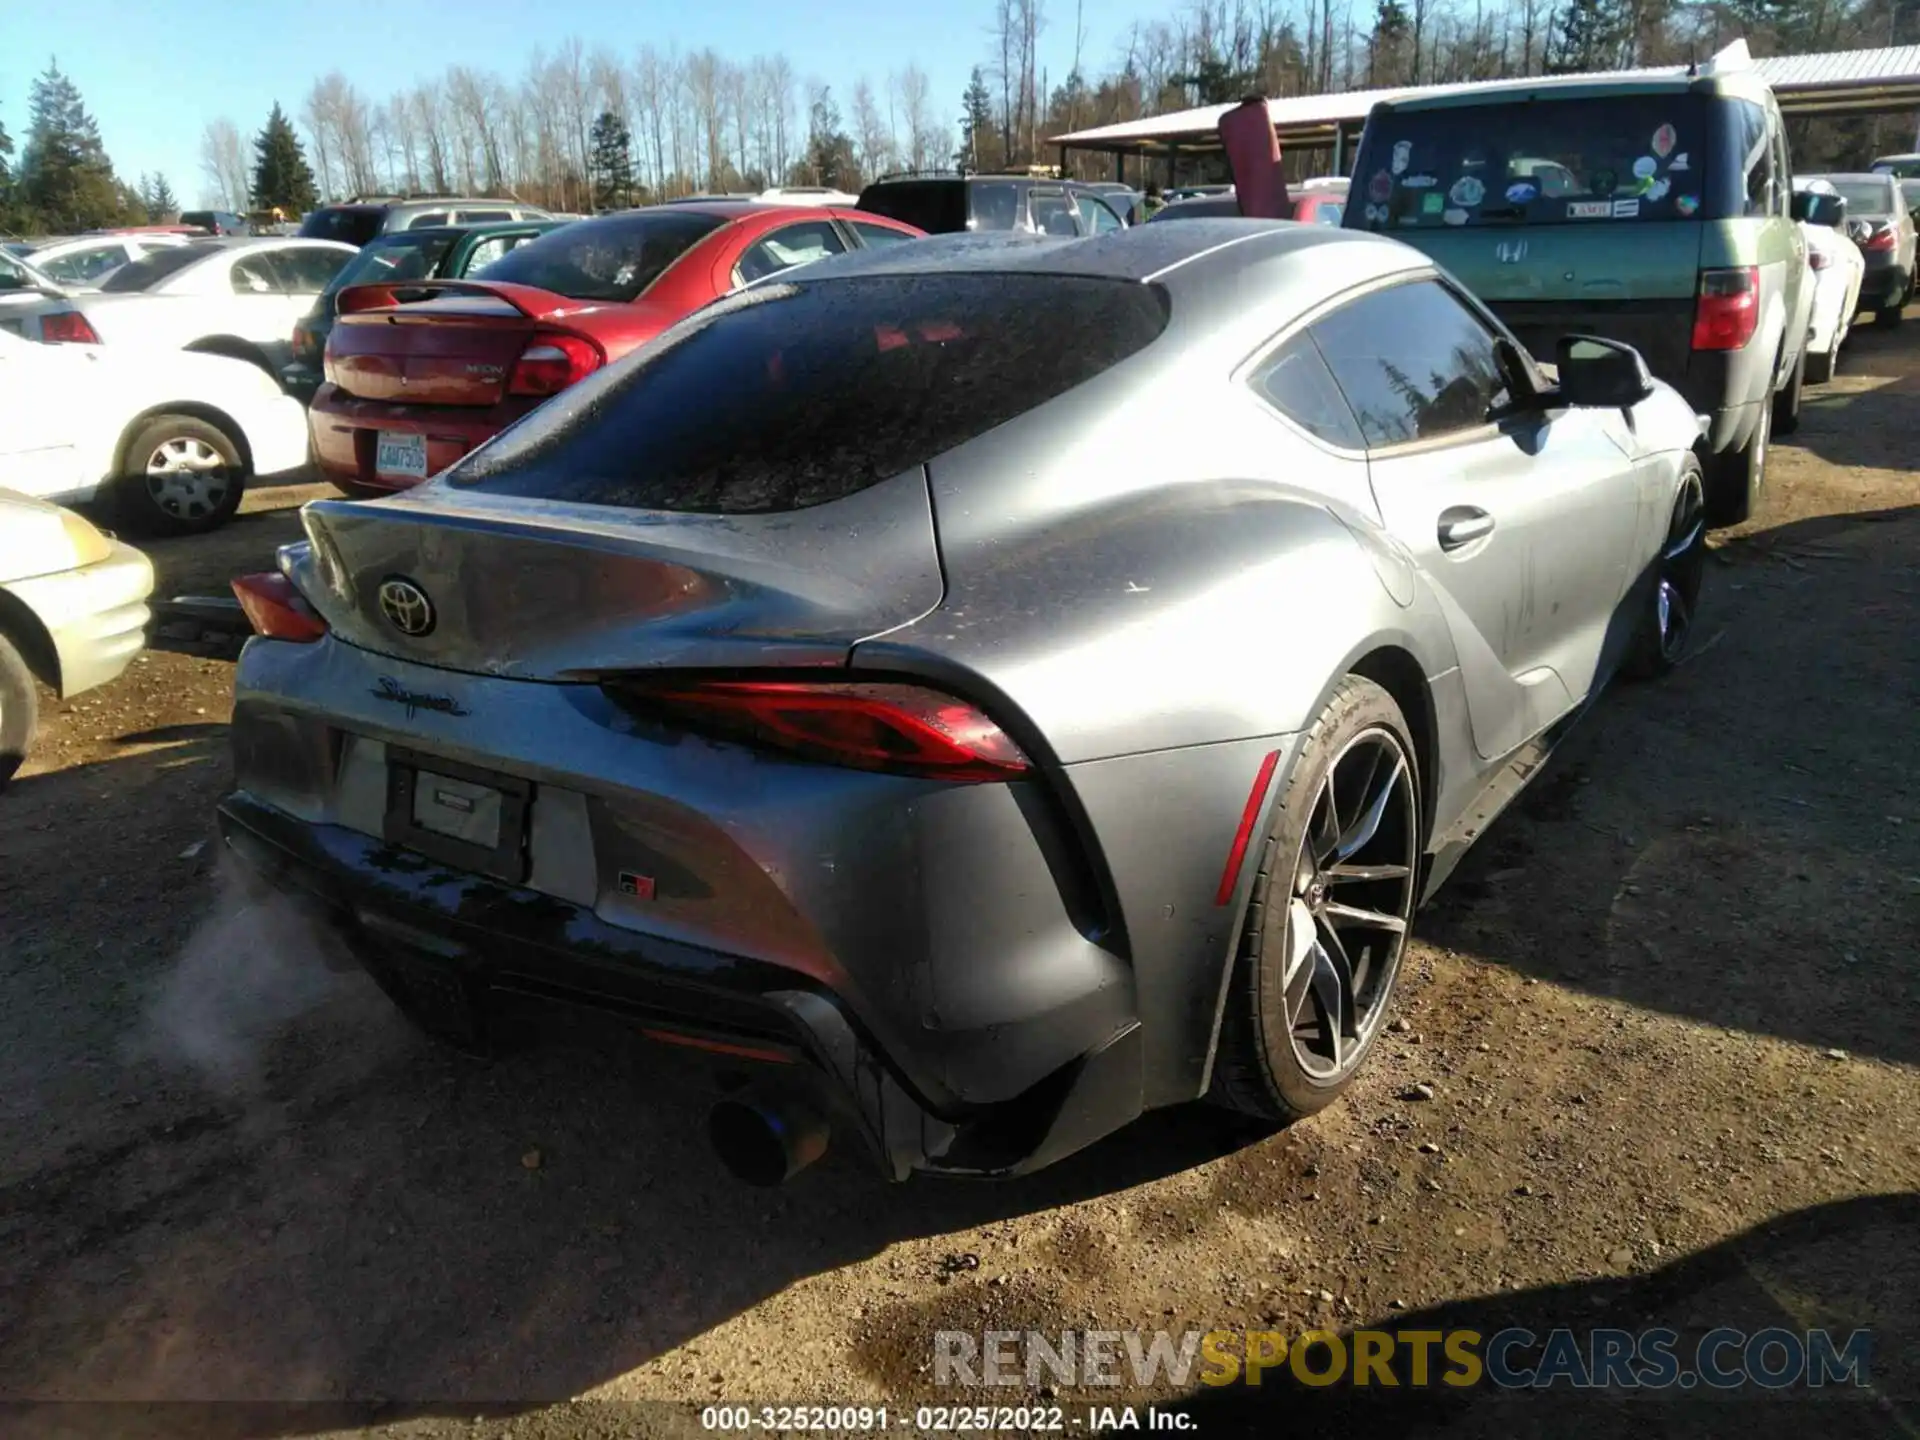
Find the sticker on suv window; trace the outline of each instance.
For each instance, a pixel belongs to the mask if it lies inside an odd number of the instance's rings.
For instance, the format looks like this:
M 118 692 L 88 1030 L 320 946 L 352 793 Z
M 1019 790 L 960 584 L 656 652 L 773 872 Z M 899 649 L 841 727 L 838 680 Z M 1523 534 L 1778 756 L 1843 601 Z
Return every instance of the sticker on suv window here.
M 1672 124 L 1662 124 L 1653 134 L 1649 148 L 1655 156 L 1664 159 L 1671 153 L 1677 141 L 1677 132 Z
M 1602 201 L 1569 202 L 1566 213 L 1568 219 L 1587 219 L 1608 218 L 1613 212 L 1612 202 Z

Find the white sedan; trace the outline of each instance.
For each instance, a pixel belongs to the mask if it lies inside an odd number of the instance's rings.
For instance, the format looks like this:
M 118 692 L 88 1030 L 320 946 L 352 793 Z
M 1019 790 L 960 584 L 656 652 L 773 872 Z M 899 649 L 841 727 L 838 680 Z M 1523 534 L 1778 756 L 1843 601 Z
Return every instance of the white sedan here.
M 119 268 L 159 250 L 186 244 L 192 237 L 176 234 L 151 233 L 131 235 L 91 235 L 51 241 L 36 247 L 25 257 L 34 268 L 63 286 L 81 288 L 97 285 Z
M 112 502 L 123 522 L 151 533 L 182 534 L 212 529 L 233 515 L 249 477 L 300 468 L 306 461 L 305 411 L 267 373 L 249 364 L 215 355 L 179 354 L 158 365 L 150 352 L 109 346 L 36 344 L 0 330 L 0 486 L 35 497 L 68 502 L 100 498 Z
M 294 238 L 204 239 L 159 249 L 109 274 L 95 291 L 10 305 L 3 315 L 28 340 L 203 351 L 246 361 L 275 376 L 288 358 L 293 327 L 357 250 L 341 243 Z
M 1810 384 L 1829 381 L 1836 371 L 1841 347 L 1848 337 L 1857 306 L 1865 265 L 1859 246 L 1840 229 L 1802 222 L 1800 227 L 1808 243 L 1808 261 L 1815 282 L 1805 377 Z
M 0 788 L 4 788 L 25 757 L 37 720 L 36 680 L 64 698 L 108 682 L 120 674 L 143 646 L 154 571 L 142 552 L 106 536 L 80 516 L 48 503 L 0 489 L 0 746 Z

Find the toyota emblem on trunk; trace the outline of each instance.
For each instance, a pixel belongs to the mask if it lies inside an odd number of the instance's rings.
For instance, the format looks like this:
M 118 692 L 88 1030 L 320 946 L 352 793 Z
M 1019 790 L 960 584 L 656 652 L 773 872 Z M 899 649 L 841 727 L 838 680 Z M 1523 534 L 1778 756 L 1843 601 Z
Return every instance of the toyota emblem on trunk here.
M 408 636 L 419 637 L 430 633 L 435 623 L 435 611 L 426 593 L 408 578 L 395 576 L 381 583 L 378 594 L 381 612 L 394 627 Z
M 1496 247 L 1496 257 L 1502 264 L 1518 264 L 1527 254 L 1527 243 L 1523 240 L 1501 241 Z

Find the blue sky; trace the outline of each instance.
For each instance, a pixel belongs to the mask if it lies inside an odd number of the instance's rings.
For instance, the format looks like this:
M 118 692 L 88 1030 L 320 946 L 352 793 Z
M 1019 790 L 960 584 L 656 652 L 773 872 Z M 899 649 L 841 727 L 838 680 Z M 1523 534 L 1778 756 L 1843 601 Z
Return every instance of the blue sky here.
M 987 61 L 992 0 L 951 0 L 933 7 L 910 0 L 717 0 L 701 5 L 656 0 L 580 0 L 549 8 L 523 0 L 466 0 L 454 5 L 408 0 L 101 0 L 70 8 L 0 0 L 0 120 L 17 139 L 26 131 L 28 86 L 52 54 L 82 92 L 119 174 L 131 181 L 144 171 L 163 171 L 182 200 L 197 200 L 205 184 L 198 157 L 204 123 L 224 114 L 249 136 L 259 128 L 276 98 L 294 115 L 314 78 L 337 67 L 365 94 L 379 99 L 458 63 L 518 76 L 531 49 L 576 35 L 590 48 L 603 42 L 629 58 L 642 42 L 689 51 L 711 46 L 732 60 L 784 51 L 798 75 L 829 82 L 845 113 L 855 82 L 865 73 L 879 91 L 886 74 L 911 62 L 927 73 L 937 114 L 952 127 L 971 65 Z M 1169 15 L 1177 6 L 1143 0 L 1083 0 L 1087 69 L 1107 66 L 1132 21 Z M 1049 0 L 1039 59 L 1056 84 L 1072 65 L 1074 10 L 1066 0 Z

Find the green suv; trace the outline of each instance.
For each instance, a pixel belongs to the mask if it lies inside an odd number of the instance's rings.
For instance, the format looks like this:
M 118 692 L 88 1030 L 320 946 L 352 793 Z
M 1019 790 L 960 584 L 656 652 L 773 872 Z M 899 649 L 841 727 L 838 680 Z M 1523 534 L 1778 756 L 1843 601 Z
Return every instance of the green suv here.
M 1750 515 L 1762 484 L 1769 435 L 1790 433 L 1798 422 L 1813 286 L 1799 224 L 1814 197 L 1794 195 L 1781 112 L 1770 90 L 1737 53 L 1673 75 L 1515 81 L 1381 102 L 1370 113 L 1359 149 L 1343 225 L 1392 235 L 1426 252 L 1485 301 L 1537 359 L 1551 361 L 1560 336 L 1588 332 L 1634 345 L 1657 376 L 1676 387 L 1706 421 L 1701 446 L 1713 522 L 1734 524 Z

